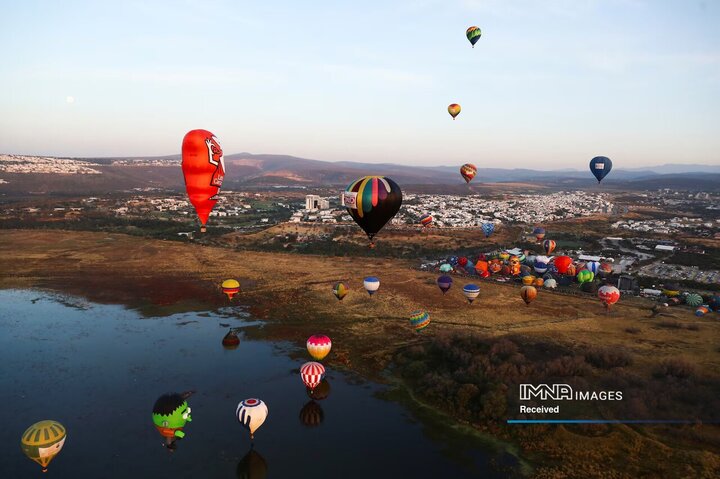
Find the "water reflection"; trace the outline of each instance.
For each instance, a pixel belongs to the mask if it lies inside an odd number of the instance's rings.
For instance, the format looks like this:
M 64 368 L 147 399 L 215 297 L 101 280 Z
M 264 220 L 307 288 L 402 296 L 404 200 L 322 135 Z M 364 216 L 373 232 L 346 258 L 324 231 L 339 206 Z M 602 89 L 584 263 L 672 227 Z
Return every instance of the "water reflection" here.
M 300 412 L 299 416 L 300 420 L 305 426 L 310 427 L 316 427 L 320 425 L 324 420 L 324 413 L 322 407 L 318 403 L 313 400 L 311 400 L 304 405 Z
M 268 468 L 266 460 L 252 447 L 245 456 L 240 461 L 237 466 L 236 474 L 239 479 L 264 479 L 267 475 Z
M 331 390 L 330 385 L 326 377 L 313 389 L 306 387 L 306 392 L 307 396 L 311 399 L 318 400 L 322 400 L 326 399 L 329 395 Z

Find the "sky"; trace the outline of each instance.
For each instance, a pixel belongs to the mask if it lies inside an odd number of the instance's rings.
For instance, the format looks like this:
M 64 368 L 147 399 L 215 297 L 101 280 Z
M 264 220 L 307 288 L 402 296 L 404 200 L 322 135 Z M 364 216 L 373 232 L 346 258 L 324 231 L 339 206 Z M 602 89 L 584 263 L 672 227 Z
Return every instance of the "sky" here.
M 179 153 L 184 133 L 200 127 L 216 134 L 226 154 L 242 152 L 284 154 L 329 161 L 389 162 L 422 166 L 473 163 L 481 167 L 582 168 L 598 154 L 612 158 L 615 166 L 629 168 L 672 163 L 720 164 L 720 0 L 492 0 L 236 1 L 202 0 L 152 1 L 0 1 L 0 153 L 82 157 L 167 155 Z M 473 50 L 464 33 L 472 24 L 482 28 L 482 37 Z M 447 112 L 449 103 L 459 103 L 463 110 L 454 122 Z

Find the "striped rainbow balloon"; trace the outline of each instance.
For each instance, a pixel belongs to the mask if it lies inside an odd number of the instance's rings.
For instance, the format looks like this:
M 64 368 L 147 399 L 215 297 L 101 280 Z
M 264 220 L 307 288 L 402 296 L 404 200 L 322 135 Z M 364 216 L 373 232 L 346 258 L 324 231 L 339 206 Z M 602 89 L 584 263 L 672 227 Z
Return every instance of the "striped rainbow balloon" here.
M 430 316 L 428 312 L 424 311 L 415 311 L 411 313 L 409 319 L 411 324 L 416 331 L 420 331 L 426 328 L 430 323 Z

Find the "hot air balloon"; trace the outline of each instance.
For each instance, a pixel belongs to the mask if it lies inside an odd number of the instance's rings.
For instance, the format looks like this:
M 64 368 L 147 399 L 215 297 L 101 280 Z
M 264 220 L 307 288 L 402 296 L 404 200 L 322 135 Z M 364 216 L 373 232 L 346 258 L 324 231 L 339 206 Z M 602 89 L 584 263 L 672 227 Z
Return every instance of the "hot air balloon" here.
M 546 272 L 548 268 L 548 262 L 536 258 L 535 262 L 533 267 L 534 267 L 535 272 L 542 274 Z
M 349 290 L 345 284 L 341 282 L 339 282 L 334 285 L 333 290 L 334 295 L 336 296 L 338 300 L 342 300 L 348 293 Z
M 468 163 L 465 164 L 460 167 L 460 174 L 468 184 L 476 175 L 477 173 L 477 168 L 475 165 Z
M 598 290 L 598 297 L 604 304 L 607 310 L 620 299 L 620 291 L 616 287 L 609 285 L 602 285 Z
M 535 299 L 537 295 L 537 291 L 535 287 L 529 285 L 525 285 L 520 290 L 520 294 L 522 298 L 525 302 L 527 306 Z
M 448 106 L 448 113 L 452 116 L 453 120 L 457 117 L 461 110 L 461 108 L 459 104 L 453 103 Z
M 216 138 L 210 131 L 199 129 L 188 132 L 183 139 L 182 148 L 182 169 L 184 176 L 187 193 L 190 201 L 194 207 L 201 223 L 201 232 L 205 232 L 207 220 L 210 213 L 217 201 L 217 196 L 222 185 L 225 174 L 225 168 L 223 152 Z
M 222 338 L 222 345 L 227 349 L 235 349 L 240 345 L 240 340 L 237 334 L 237 330 L 232 329 Z
M 696 309 L 695 314 L 698 317 L 704 316 L 706 314 L 710 311 L 710 308 L 709 307 L 705 305 L 701 305 Z
M 701 305 L 703 301 L 702 296 L 696 293 L 689 293 L 685 298 L 685 303 L 692 307 L 697 307 Z
M 463 256 L 458 258 L 458 265 L 463 268 L 468 264 L 468 258 Z
M 470 26 L 466 31 L 466 36 L 467 38 L 470 42 L 473 48 L 474 48 L 475 43 L 480 39 L 481 35 L 481 30 L 479 27 L 475 26 Z
M 228 279 L 224 281 L 221 286 L 223 293 L 227 295 L 228 299 L 231 300 L 236 294 L 240 292 L 240 284 L 237 280 L 233 279 Z
M 479 286 L 472 284 L 466 284 L 463 289 L 463 293 L 466 298 L 471 305 L 475 299 L 479 296 L 480 290 Z
M 371 295 L 371 296 L 379 289 L 380 283 L 379 279 L 376 277 L 366 277 L 364 280 L 364 286 L 369 295 Z
M 489 262 L 484 260 L 478 260 L 475 265 L 475 268 L 478 273 L 479 274 L 485 271 L 489 271 Z
M 306 346 L 308 351 L 311 357 L 319 361 L 325 358 L 329 353 L 332 347 L 332 343 L 329 337 L 325 335 L 314 335 L 307 339 Z
M 585 264 L 585 269 L 592 272 L 595 275 L 599 273 L 600 265 L 600 263 L 596 261 L 590 261 Z
M 549 289 L 553 289 L 557 288 L 557 281 L 553 278 L 551 278 L 544 281 L 544 287 Z
M 600 275 L 604 276 L 612 273 L 613 269 L 611 264 L 609 263 L 601 263 L 599 267 L 599 271 Z
M 39 464 L 42 468 L 43 472 L 47 472 L 49 463 L 53 460 L 62 449 L 65 443 L 67 435 L 65 427 L 57 421 L 51 420 L 44 420 L 36 423 L 27 428 L 21 437 L 21 448 L 24 454 L 30 459 Z
M 444 273 L 451 272 L 453 269 L 451 265 L 446 263 L 445 263 L 441 265 L 440 264 L 439 271 Z
M 535 276 L 528 274 L 527 275 L 522 277 L 522 283 L 525 285 L 533 285 L 534 282 L 536 278 Z
M 255 431 L 264 423 L 268 415 L 268 406 L 261 400 L 253 397 L 240 401 L 236 409 L 236 416 L 241 425 L 249 431 L 251 440 L 253 440 Z
M 410 314 L 409 320 L 412 327 L 418 332 L 424 329 L 429 326 L 430 322 L 430 316 L 428 312 L 424 311 L 415 311 Z
M 300 371 L 301 378 L 305 385 L 312 390 L 319 385 L 325 373 L 325 368 L 322 364 L 315 362 L 307 362 L 301 366 Z
M 370 246 L 374 247 L 373 238 L 399 210 L 402 203 L 402 193 L 399 186 L 390 178 L 382 176 L 365 176 L 355 181 L 348 186 L 343 194 L 342 201 L 348 212 L 356 223 L 363 229 L 370 240 Z
M 555 250 L 556 246 L 556 242 L 553 240 L 547 240 L 543 241 L 543 248 L 547 256 L 548 255 L 549 255 Z
M 323 422 L 324 418 L 324 413 L 322 407 L 318 403 L 313 400 L 311 400 L 304 405 L 300 412 L 299 418 L 302 424 L 308 427 L 317 427 Z
M 535 227 L 533 231 L 533 236 L 534 234 L 538 242 L 542 241 L 545 236 L 546 232 L 544 228 L 540 227 Z
M 580 283 L 581 284 L 593 281 L 594 277 L 594 274 L 590 271 L 586 269 L 587 270 L 582 270 L 578 272 L 576 277 L 579 284 Z
M 544 284 L 544 279 L 541 277 L 537 277 L 533 282 L 533 284 L 531 284 L 537 288 L 542 287 Z
M 448 291 L 452 285 L 453 281 L 451 277 L 446 275 L 441 275 L 436 281 L 437 285 L 444 295 Z
M 481 227 L 484 233 L 486 238 L 487 238 L 493 233 L 495 228 L 494 224 L 489 222 L 485 222 L 484 224 L 483 222 Z
M 572 259 L 568 256 L 556 256 L 553 262 L 556 268 L 558 273 L 563 274 L 567 274 L 568 268 L 572 263 Z
M 323 378 L 318 386 L 313 389 L 306 387 L 306 393 L 309 398 L 316 400 L 323 400 L 330 396 L 329 395 L 331 390 L 331 388 L 327 378 Z
M 419 222 L 422 226 L 427 228 L 431 226 L 433 219 L 433 217 L 429 214 L 423 214 L 420 218 Z
M 603 156 L 599 156 L 593 158 L 590 162 L 590 170 L 599 182 L 611 171 L 612 167 L 612 161 L 608 158 Z
M 152 416 L 153 422 L 157 430 L 165 439 L 165 446 L 169 449 L 174 450 L 176 446 L 175 443 L 176 439 L 181 439 L 185 437 L 184 428 L 187 422 L 192 421 L 191 413 L 191 409 L 188 404 L 187 400 L 195 391 L 188 391 L 183 393 L 168 393 L 161 396 L 156 400 L 152 410 Z

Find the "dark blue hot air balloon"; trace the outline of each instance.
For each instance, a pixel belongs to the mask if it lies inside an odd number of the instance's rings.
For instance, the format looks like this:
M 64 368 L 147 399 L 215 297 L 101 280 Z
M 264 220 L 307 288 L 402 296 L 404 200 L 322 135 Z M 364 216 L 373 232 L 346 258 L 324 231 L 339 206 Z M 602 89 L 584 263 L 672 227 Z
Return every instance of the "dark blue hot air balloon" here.
M 599 156 L 593 158 L 590 162 L 590 169 L 593 174 L 599 182 L 611 171 L 612 167 L 612 161 L 608 158 L 603 156 Z
M 487 237 L 488 237 L 493 233 L 495 228 L 493 223 L 483 223 L 482 225 L 482 229 L 487 239 Z
M 439 288 L 440 288 L 443 294 L 444 294 L 449 290 L 452 285 L 453 281 L 451 277 L 446 275 L 441 275 L 437 280 L 437 284 Z

